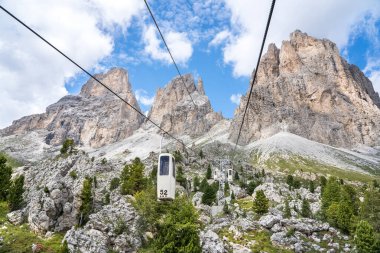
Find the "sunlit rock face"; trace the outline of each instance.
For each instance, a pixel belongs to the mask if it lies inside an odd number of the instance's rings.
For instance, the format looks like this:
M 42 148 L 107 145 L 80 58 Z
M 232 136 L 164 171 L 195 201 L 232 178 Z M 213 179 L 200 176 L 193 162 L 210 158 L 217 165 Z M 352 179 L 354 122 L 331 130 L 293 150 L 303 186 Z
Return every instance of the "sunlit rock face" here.
M 44 129 L 48 131 L 45 140 L 47 144 L 54 145 L 59 145 L 67 138 L 73 138 L 79 144 L 94 147 L 98 147 L 118 141 L 133 134 L 134 130 L 138 129 L 143 121 L 143 119 L 140 115 L 94 80 L 90 79 L 83 87 L 79 95 L 69 95 L 64 97 L 54 104 L 47 107 L 46 112 L 41 114 L 27 116 L 13 122 L 12 125 L 2 130 L 2 136 L 17 134 L 21 134 L 35 130 Z M 97 78 L 136 108 L 140 110 L 138 103 L 132 91 L 131 85 L 128 79 L 128 74 L 126 70 L 118 68 L 114 68 L 104 74 L 96 75 Z
M 198 80 L 198 84 L 196 86 L 192 75 L 188 74 L 183 76 L 183 79 L 176 77 L 163 88 L 157 91 L 153 105 L 149 114 L 150 119 L 161 126 L 165 130 L 173 134 L 178 135 L 186 134 L 195 137 L 205 134 L 210 128 L 223 119 L 222 115 L 213 111 L 209 100 L 203 88 L 203 83 L 201 79 Z
M 257 75 L 239 143 L 246 144 L 258 139 L 265 138 L 281 131 L 287 131 L 321 143 L 342 147 L 351 147 L 360 143 L 372 146 L 380 144 L 380 101 L 379 94 L 375 92 L 371 82 L 356 66 L 350 64 L 340 56 L 339 51 L 334 43 L 325 39 L 317 39 L 299 31 L 296 31 L 290 35 L 290 41 L 283 41 L 281 48 L 277 48 L 274 44 L 270 44 L 267 52 L 262 58 Z M 236 109 L 234 119 L 230 129 L 230 139 L 236 141 L 248 94 L 241 99 L 240 106 Z

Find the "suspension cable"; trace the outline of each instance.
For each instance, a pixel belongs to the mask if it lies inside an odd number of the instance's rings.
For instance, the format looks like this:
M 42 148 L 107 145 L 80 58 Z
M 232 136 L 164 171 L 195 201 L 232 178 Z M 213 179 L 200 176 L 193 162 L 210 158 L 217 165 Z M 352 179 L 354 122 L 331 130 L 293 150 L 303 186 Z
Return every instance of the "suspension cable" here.
M 261 46 L 260 52 L 258 57 L 256 66 L 253 78 L 252 79 L 250 86 L 250 89 L 246 105 L 245 107 L 243 116 L 241 124 L 239 130 L 238 135 L 235 146 L 234 151 L 235 151 L 239 141 L 246 114 L 249 103 L 249 102 L 251 98 L 253 87 L 254 84 L 256 79 L 257 73 L 259 66 L 261 57 L 265 43 L 270 24 L 274 8 L 276 0 L 272 0 L 272 2 L 268 18 L 266 26 L 264 35 Z
M 131 104 L 125 99 L 123 98 L 96 77 L 90 73 L 75 61 L 60 50 L 42 36 L 10 12 L 2 6 L 0 4 L 0 9 L 2 10 L 14 19 L 19 23 L 30 31 L 56 51 L 76 66 L 102 86 L 130 107 L 140 115 L 162 131 L 165 135 L 166 134 L 173 139 L 179 143 L 186 149 L 186 146 L 183 141 L 176 137 L 171 134 L 149 118 L 143 113 Z M 190 148 L 188 149 L 192 150 L 193 152 L 195 151 Z

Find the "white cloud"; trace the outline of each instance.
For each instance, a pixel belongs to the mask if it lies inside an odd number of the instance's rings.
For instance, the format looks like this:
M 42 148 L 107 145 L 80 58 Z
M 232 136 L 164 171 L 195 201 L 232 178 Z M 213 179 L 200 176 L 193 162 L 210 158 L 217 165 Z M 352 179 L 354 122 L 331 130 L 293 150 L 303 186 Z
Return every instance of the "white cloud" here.
M 229 39 L 232 35 L 230 31 L 226 30 L 224 30 L 220 32 L 216 34 L 216 35 L 209 44 L 209 47 L 216 46 L 218 46 Z
M 153 104 L 155 96 L 150 97 L 146 94 L 148 94 L 147 91 L 146 91 L 142 89 L 137 89 L 139 90 L 136 90 L 135 94 L 137 101 L 146 106 L 151 106 Z
M 369 58 L 366 66 L 363 71 L 368 77 L 371 81 L 376 92 L 377 91 L 380 95 L 380 61 L 379 59 Z
M 241 101 L 242 94 L 238 94 L 240 93 L 236 94 L 232 94 L 230 98 L 231 102 L 237 105 L 241 104 L 240 103 L 240 99 Z
M 4 0 L 1 4 L 65 53 L 71 57 L 85 68 L 90 69 L 96 67 L 100 61 L 111 54 L 114 46 L 112 37 L 113 27 L 120 27 L 124 30 L 129 26 L 133 16 L 138 16 L 144 6 L 140 0 L 101 1 L 97 0 L 82 1 L 72 0 L 60 1 L 48 0 L 44 1 L 22 0 L 18 1 Z M 13 120 L 25 115 L 43 112 L 46 107 L 68 93 L 64 86 L 65 82 L 81 71 L 6 14 L 0 10 L 0 92 L 0 128 L 7 126 Z
M 279 46 L 282 40 L 286 39 L 290 33 L 297 29 L 299 29 L 313 36 L 320 38 L 327 38 L 337 43 L 338 47 L 343 48 L 348 44 L 351 34 L 364 19 L 369 16 L 380 17 L 380 2 L 376 0 L 350 1 L 349 5 L 346 0 L 337 0 L 333 1 L 327 0 L 314 1 L 292 0 L 277 1 L 274 11 L 271 25 L 269 31 L 267 43 L 274 42 Z M 232 31 L 234 35 L 228 43 L 223 47 L 224 57 L 224 62 L 232 65 L 234 76 L 249 76 L 252 72 L 258 56 L 270 6 L 270 2 L 257 0 L 225 0 L 227 8 L 231 11 L 231 15 L 230 22 Z
M 176 63 L 179 64 L 185 65 L 192 55 L 193 51 L 192 44 L 185 33 L 181 33 L 172 31 L 170 31 L 163 35 L 165 39 Z M 168 64 L 172 63 L 170 56 L 160 38 L 155 26 L 150 25 L 144 28 L 143 37 L 145 46 L 144 50 L 146 54 L 150 56 L 152 59 L 162 61 Z

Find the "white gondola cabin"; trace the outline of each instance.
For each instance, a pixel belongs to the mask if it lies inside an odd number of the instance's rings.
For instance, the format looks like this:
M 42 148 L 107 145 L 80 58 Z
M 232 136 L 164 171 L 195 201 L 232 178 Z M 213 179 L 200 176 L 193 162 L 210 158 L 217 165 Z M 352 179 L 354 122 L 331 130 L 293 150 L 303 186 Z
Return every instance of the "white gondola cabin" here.
M 228 182 L 232 182 L 233 180 L 233 169 L 228 169 L 228 171 L 227 178 Z
M 176 180 L 175 175 L 176 177 L 175 168 L 175 161 L 174 156 L 169 153 L 163 153 L 159 155 L 159 157 L 157 175 L 157 199 L 160 200 L 174 200 L 175 198 Z

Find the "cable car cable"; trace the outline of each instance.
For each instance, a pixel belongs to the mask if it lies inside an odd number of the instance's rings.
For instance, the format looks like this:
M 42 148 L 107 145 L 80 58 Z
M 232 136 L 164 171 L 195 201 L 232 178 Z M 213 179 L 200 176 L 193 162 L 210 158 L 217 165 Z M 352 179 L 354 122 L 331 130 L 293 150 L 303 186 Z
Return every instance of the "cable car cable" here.
M 0 9 L 1 9 L 10 16 L 30 31 L 60 54 L 63 56 L 72 63 L 97 82 L 118 98 L 123 102 L 125 103 L 139 114 L 150 122 L 164 133 L 171 137 L 173 139 L 178 142 L 186 149 L 186 146 L 183 141 L 175 137 L 165 130 L 163 128 L 153 121 L 143 113 L 115 92 L 101 81 L 93 75 L 86 70 L 80 65 L 52 44 L 42 36 L 10 12 L 2 6 L 0 4 Z M 195 151 L 190 148 L 188 149 L 192 150 L 193 152 Z
M 272 2 L 268 18 L 265 30 L 264 36 L 262 42 L 261 47 L 256 66 L 253 78 L 252 77 L 251 85 L 248 97 L 243 116 L 242 121 L 240 126 L 238 135 L 235 146 L 234 151 L 236 150 L 241 133 L 245 118 L 246 113 L 248 108 L 249 102 L 252 94 L 253 86 L 255 82 L 260 62 L 261 57 L 265 43 L 270 24 L 274 8 L 276 0 L 272 0 Z
M 170 56 L 177 71 L 186 89 L 186 90 L 192 101 L 195 106 L 196 107 L 197 107 L 188 89 L 181 73 L 175 61 L 163 35 L 154 16 L 146 0 L 144 0 L 145 4 L 156 27 L 166 48 Z
M 148 0 L 144 0 L 145 4 L 156 27 L 165 46 L 178 73 L 182 82 L 185 87 L 187 92 L 190 97 L 190 98 L 196 109 L 198 108 L 198 106 L 193 99 L 188 89 L 181 73 L 177 64 L 176 63 L 172 54 L 160 29 L 155 17 L 147 1 Z M 212 139 L 208 131 L 207 134 L 210 140 Z M 190 4 L 188 0 L 185 1 L 189 4 Z M 191 149 L 191 148 L 189 149 L 193 151 L 195 151 Z M 185 130 L 188 129 L 187 127 Z M 210 127 L 209 131 L 211 129 Z M 192 142 L 195 143 L 195 141 Z

